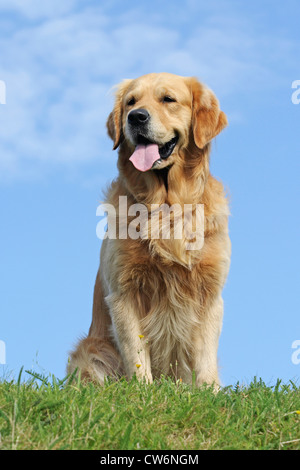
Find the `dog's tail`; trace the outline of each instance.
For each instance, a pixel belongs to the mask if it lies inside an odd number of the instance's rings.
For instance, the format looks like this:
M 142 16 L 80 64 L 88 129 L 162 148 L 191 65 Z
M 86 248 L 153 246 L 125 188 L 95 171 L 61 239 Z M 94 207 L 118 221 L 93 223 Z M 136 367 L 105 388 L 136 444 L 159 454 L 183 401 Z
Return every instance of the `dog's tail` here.
M 124 374 L 123 366 L 121 358 L 118 352 L 112 344 L 108 341 L 91 336 L 88 336 L 80 340 L 75 350 L 71 352 L 67 370 L 68 374 L 73 374 L 80 375 L 82 380 L 97 382 L 103 385 L 106 377 L 117 379 Z

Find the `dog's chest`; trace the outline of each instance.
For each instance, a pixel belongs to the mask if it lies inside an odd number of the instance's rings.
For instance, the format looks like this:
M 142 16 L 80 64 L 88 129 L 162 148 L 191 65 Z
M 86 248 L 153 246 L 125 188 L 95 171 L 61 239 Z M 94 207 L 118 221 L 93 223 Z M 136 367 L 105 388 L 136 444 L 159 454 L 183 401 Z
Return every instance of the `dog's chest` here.
M 143 307 L 142 316 L 142 324 L 146 334 L 151 340 L 171 342 L 178 341 L 182 342 L 189 341 L 192 329 L 199 320 L 201 310 L 200 291 L 199 287 L 188 270 L 183 273 L 184 269 L 180 267 L 162 271 L 149 267 L 142 272 L 137 273 L 134 284 L 139 289 L 136 291 L 138 304 Z

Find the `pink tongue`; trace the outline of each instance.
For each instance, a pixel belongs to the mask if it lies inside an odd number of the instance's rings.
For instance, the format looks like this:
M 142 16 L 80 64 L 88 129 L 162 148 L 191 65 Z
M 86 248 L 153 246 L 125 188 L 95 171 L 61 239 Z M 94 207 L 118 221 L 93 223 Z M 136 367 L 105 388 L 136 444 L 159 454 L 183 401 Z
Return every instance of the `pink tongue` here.
M 154 162 L 160 159 L 159 151 L 157 144 L 150 144 L 148 145 L 138 144 L 134 152 L 129 159 L 138 170 L 144 172 L 152 168 Z

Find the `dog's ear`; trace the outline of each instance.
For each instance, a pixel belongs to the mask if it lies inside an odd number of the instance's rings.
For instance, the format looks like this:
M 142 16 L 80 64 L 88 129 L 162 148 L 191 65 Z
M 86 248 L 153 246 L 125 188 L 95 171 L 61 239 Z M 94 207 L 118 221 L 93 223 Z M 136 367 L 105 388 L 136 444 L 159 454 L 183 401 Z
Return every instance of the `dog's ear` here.
M 220 110 L 219 103 L 214 93 L 203 85 L 195 78 L 191 78 L 190 83 L 192 95 L 192 127 L 195 143 L 198 148 L 202 148 L 226 127 L 228 123 L 227 118 L 224 112 Z
M 120 144 L 122 133 L 122 116 L 123 98 L 125 93 L 129 86 L 132 81 L 131 79 L 122 81 L 117 87 L 117 90 L 115 96 L 115 102 L 113 111 L 109 115 L 106 123 L 107 127 L 108 134 L 114 143 L 113 150 L 117 149 Z

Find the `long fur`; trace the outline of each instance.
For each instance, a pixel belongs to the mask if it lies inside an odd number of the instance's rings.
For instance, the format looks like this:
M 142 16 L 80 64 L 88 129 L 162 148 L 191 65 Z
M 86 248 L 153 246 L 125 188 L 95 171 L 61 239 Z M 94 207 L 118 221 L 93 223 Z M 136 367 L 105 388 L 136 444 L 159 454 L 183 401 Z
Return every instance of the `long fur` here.
M 72 354 L 68 371 L 80 370 L 83 378 L 103 383 L 105 376 L 118 377 L 125 374 L 129 379 L 133 374 L 149 382 L 162 374 L 175 376 L 190 384 L 194 370 L 197 384 L 219 384 L 217 359 L 218 341 L 222 326 L 223 308 L 222 291 L 229 269 L 231 248 L 228 233 L 228 205 L 222 184 L 211 176 L 209 166 L 210 142 L 227 124 L 226 116 L 220 109 L 214 94 L 195 79 L 174 76 L 169 74 L 150 74 L 135 80 L 127 80 L 118 87 L 115 106 L 107 121 L 108 132 L 114 143 L 114 148 L 119 147 L 119 177 L 111 184 L 105 200 L 118 210 L 119 196 L 127 196 L 128 205 L 142 203 L 150 210 L 152 204 L 179 205 L 182 209 L 185 204 L 204 204 L 204 246 L 198 250 L 186 250 L 186 239 L 130 239 L 105 239 L 102 244 L 99 269 L 95 285 L 92 323 L 87 337 L 81 340 Z M 162 170 L 142 172 L 135 169 L 129 160 L 133 148 L 125 132 L 126 118 L 125 95 L 137 89 L 141 94 L 146 87 L 154 90 L 160 82 L 166 82 L 176 89 L 181 89 L 182 108 L 173 107 L 173 114 L 162 111 L 159 104 L 153 104 L 148 95 L 144 98 L 143 107 L 147 107 L 169 133 L 168 122 L 176 126 L 180 136 L 179 143 L 167 175 L 167 185 Z M 154 229 L 161 233 L 162 223 L 149 218 L 148 232 Z M 171 221 L 176 225 L 176 215 L 172 214 Z

